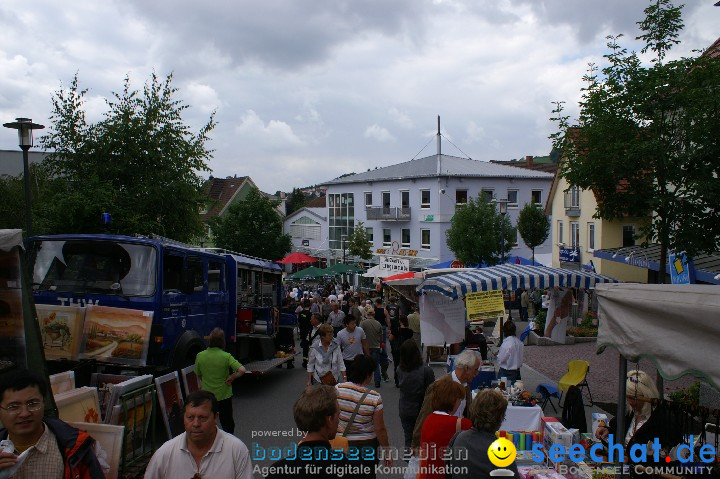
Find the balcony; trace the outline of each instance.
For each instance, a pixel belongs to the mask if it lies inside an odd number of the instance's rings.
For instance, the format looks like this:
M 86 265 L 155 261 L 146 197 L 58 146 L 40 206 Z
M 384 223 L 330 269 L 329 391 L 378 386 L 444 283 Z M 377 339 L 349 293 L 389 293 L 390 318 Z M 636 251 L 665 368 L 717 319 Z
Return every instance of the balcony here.
M 411 215 L 411 208 L 407 207 L 366 207 L 367 220 L 398 222 L 410 221 Z

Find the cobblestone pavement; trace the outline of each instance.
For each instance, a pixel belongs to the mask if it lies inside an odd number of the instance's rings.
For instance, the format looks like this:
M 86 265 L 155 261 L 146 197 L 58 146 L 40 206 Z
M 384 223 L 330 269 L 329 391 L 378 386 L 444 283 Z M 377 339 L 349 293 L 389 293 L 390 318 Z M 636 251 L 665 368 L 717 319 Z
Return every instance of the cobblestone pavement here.
M 596 342 L 568 345 L 544 346 L 524 346 L 524 360 L 527 365 L 556 382 L 567 372 L 567 365 L 569 361 L 576 359 L 586 360 L 591 364 L 588 379 L 594 402 L 600 402 L 617 403 L 618 387 L 619 353 L 614 349 L 609 347 L 600 355 L 596 354 Z M 690 386 L 696 379 L 691 376 L 686 376 L 675 381 L 665 381 L 665 392 Z M 642 360 L 638 367 L 655 377 L 656 371 L 654 366 L 650 361 Z M 634 369 L 637 364 L 628 362 L 628 370 Z

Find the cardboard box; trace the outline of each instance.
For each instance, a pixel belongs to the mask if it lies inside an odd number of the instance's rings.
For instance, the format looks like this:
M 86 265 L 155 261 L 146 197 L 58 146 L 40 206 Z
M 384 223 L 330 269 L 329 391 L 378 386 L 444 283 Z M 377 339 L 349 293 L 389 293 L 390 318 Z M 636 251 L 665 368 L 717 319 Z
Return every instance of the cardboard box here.
M 558 418 L 552 417 L 542 417 L 541 420 L 540 431 L 539 429 L 540 435 L 540 441 L 542 442 L 544 439 L 544 433 L 546 425 L 546 424 L 551 423 L 559 423 L 559 422 Z
M 543 440 L 543 444 L 546 451 L 549 451 L 554 444 L 560 444 L 564 447 L 566 451 L 570 448 L 573 443 L 573 438 L 572 433 L 559 422 L 549 422 L 544 425 Z
M 606 414 L 602 413 L 592 413 L 592 437 L 595 442 L 601 442 L 596 436 L 596 431 L 599 426 L 605 427 L 609 427 L 609 422 Z

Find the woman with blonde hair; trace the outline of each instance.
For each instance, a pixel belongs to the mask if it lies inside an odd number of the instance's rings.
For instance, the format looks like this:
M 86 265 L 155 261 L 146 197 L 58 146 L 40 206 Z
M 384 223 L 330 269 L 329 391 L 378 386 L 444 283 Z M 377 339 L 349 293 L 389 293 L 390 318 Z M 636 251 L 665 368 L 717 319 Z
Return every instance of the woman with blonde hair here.
M 346 378 L 346 368 L 344 362 L 340 345 L 333 336 L 334 330 L 330 324 L 321 324 L 318 328 L 320 343 L 313 344 L 310 348 L 307 369 L 307 386 L 309 386 L 314 382 L 333 386 Z

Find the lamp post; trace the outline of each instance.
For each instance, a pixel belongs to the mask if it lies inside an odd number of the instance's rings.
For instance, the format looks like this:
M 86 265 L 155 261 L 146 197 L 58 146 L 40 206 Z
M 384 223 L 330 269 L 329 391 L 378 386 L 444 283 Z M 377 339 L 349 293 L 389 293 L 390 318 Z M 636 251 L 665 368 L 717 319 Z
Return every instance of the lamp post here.
M 4 123 L 4 127 L 18 130 L 19 147 L 23 150 L 24 183 L 25 193 L 25 209 L 27 236 L 32 236 L 32 224 L 31 207 L 30 188 L 28 151 L 33 145 L 33 135 L 32 130 L 37 129 L 43 129 L 44 125 L 33 123 L 31 119 L 25 118 L 16 118 L 16 122 Z
M 501 234 L 501 264 L 504 263 L 504 249 L 505 241 L 503 228 L 504 224 L 505 217 L 507 213 L 507 209 L 508 199 L 501 199 L 499 200 L 494 200 L 497 202 L 500 215 L 502 219 L 500 232 Z
M 347 235 L 342 235 L 341 238 L 343 254 L 343 264 L 347 263 L 346 262 L 346 251 L 345 244 L 348 237 Z

